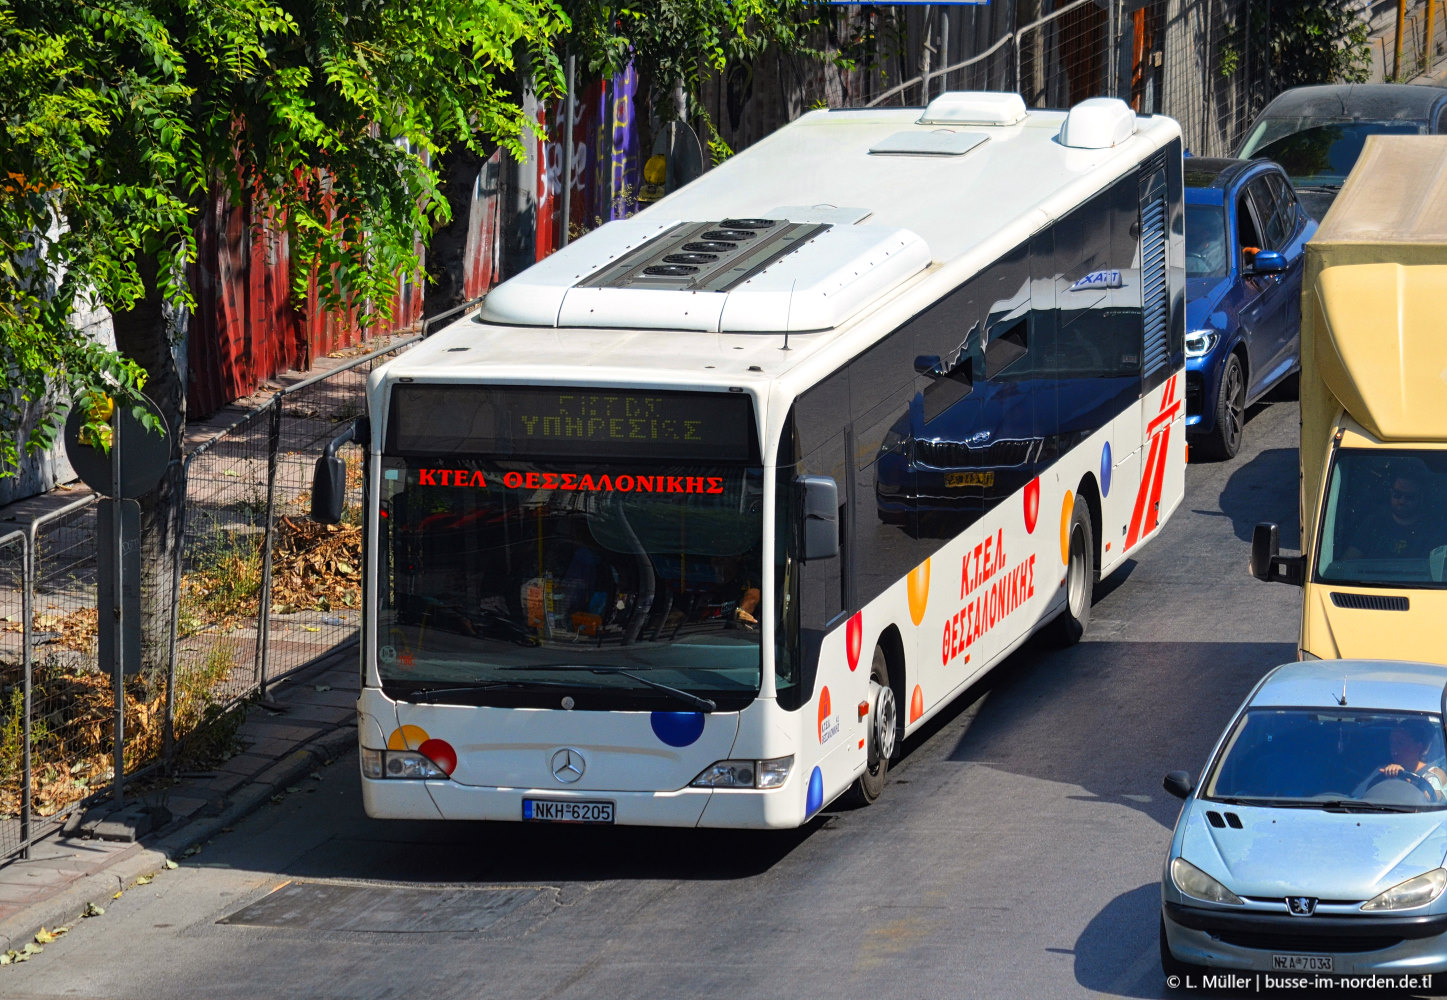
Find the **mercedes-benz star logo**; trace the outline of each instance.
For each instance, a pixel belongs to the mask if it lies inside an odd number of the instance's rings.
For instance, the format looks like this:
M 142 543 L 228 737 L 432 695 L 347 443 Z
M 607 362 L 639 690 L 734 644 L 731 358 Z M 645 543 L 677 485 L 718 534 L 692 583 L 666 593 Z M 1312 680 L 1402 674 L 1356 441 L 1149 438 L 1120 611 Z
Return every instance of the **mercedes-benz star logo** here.
M 583 775 L 586 765 L 584 758 L 579 751 L 569 748 L 565 748 L 554 753 L 550 761 L 551 772 L 557 781 L 569 784 L 577 782 Z
M 1313 897 L 1286 897 L 1289 912 L 1294 916 L 1312 916 L 1318 901 Z

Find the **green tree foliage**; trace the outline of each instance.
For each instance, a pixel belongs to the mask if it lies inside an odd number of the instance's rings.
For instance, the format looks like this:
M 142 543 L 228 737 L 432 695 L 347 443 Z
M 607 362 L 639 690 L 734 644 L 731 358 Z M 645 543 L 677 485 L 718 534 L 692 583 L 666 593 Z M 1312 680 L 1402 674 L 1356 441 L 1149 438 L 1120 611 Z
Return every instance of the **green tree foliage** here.
M 703 124 L 707 141 L 717 159 L 730 154 L 699 97 L 699 87 L 708 74 L 721 73 L 730 62 L 754 60 L 771 45 L 826 57 L 809 46 L 810 31 L 818 24 L 823 5 L 815 0 L 636 0 L 619 4 L 587 0 L 560 0 L 575 26 L 565 42 L 593 74 L 615 74 L 632 61 L 640 82 L 640 99 L 658 121 L 668 121 L 682 114 Z M 678 109 L 673 92 L 681 86 L 685 107 Z
M 1301 85 L 1344 82 L 1366 82 L 1370 69 L 1370 51 L 1367 25 L 1361 15 L 1359 5 L 1340 0 L 1273 0 L 1252 10 L 1256 30 L 1268 38 L 1269 78 L 1273 93 Z
M 549 45 L 568 23 L 550 0 L 0 0 L 0 327 L 0 400 L 19 397 L 22 411 L 37 406 L 45 393 L 108 385 L 129 392 L 166 365 L 164 306 L 192 306 L 186 268 L 195 255 L 194 224 L 209 195 L 224 190 L 234 201 L 248 196 L 271 225 L 288 233 L 293 258 L 315 270 L 322 304 L 386 308 L 400 276 L 417 270 L 417 244 L 448 211 L 428 160 L 451 143 L 493 142 L 519 150 L 529 123 L 500 79 L 511 73 L 516 52 L 531 50 L 533 74 L 545 92 L 557 90 L 559 73 Z M 122 357 L 98 348 L 72 332 L 71 313 L 89 296 L 115 313 Z M 0 406 L 0 472 L 14 465 L 20 412 Z M 41 424 L 32 445 L 54 436 L 55 418 Z M 294 276 L 296 293 L 304 296 L 310 275 L 304 266 Z

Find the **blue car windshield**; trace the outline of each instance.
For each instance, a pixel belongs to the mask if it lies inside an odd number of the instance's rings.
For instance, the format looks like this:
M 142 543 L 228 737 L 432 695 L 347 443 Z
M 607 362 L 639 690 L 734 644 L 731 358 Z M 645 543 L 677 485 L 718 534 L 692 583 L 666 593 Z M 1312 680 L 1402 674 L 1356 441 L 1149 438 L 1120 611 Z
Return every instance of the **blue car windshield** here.
M 1222 277 L 1226 275 L 1229 258 L 1226 249 L 1226 236 L 1223 210 L 1219 206 L 1187 204 L 1185 208 L 1186 272 L 1188 277 Z
M 1324 122 L 1312 119 L 1263 119 L 1242 148 L 1241 158 L 1267 158 L 1275 161 L 1283 167 L 1296 187 L 1340 187 L 1361 153 L 1367 136 L 1375 134 L 1418 134 L 1427 132 L 1425 124 L 1411 121 L 1346 121 Z
M 1237 721 L 1203 787 L 1203 798 L 1274 805 L 1307 806 L 1317 803 L 1335 806 L 1357 802 L 1368 808 L 1375 806 L 1417 810 L 1446 809 L 1447 762 L 1440 714 L 1377 710 L 1289 708 L 1256 708 L 1249 710 Z M 1323 684 L 1332 683 L 1324 672 Z

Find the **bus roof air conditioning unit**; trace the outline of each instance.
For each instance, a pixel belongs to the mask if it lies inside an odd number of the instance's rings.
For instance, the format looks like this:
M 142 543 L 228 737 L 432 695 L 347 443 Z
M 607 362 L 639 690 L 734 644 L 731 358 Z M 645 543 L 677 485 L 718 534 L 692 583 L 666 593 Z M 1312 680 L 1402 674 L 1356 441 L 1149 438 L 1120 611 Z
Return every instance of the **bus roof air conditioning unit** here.
M 727 218 L 720 221 L 648 223 L 640 219 L 609 223 L 492 290 L 480 313 L 483 321 L 525 326 L 656 329 L 743 333 L 802 332 L 832 328 L 930 264 L 928 245 L 914 232 L 891 227 L 763 218 Z M 841 218 L 862 214 L 864 210 L 842 209 Z
M 1135 112 L 1123 101 L 1115 98 L 1090 98 L 1075 105 L 1069 112 L 1060 132 L 1060 143 L 1068 147 L 1088 149 L 1110 148 L 1126 140 L 1134 133 L 1136 124 Z
M 1027 113 L 1025 103 L 1019 94 L 983 91 L 957 91 L 944 93 L 930 102 L 916 123 L 924 125 L 955 125 L 1008 126 L 1017 124 L 1024 120 Z

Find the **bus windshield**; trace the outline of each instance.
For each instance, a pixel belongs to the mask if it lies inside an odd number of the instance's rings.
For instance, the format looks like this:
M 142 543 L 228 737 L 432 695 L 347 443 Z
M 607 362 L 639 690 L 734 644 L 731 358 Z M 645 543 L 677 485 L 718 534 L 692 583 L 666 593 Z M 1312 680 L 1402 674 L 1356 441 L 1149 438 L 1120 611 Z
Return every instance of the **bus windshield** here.
M 674 710 L 741 707 L 757 694 L 760 680 L 761 468 L 742 464 L 549 459 L 537 461 L 468 458 L 422 459 L 391 456 L 383 458 L 379 517 L 378 670 L 390 697 L 442 702 L 520 706 L 592 708 Z
M 1447 510 L 1441 502 L 1447 491 L 1447 452 L 1344 448 L 1338 451 L 1333 462 L 1326 493 L 1316 572 L 1319 581 L 1339 584 L 1447 587 Z

